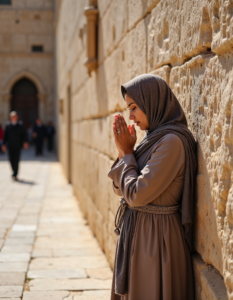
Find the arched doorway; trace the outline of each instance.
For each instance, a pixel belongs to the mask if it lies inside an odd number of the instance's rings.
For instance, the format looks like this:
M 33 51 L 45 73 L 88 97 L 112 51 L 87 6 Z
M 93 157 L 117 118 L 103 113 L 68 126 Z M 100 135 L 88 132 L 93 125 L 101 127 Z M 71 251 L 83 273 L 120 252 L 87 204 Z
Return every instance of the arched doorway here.
M 30 80 L 25 77 L 16 82 L 13 87 L 11 92 L 12 96 L 11 101 L 11 110 L 16 110 L 19 116 L 19 119 L 23 121 L 25 128 L 27 128 L 30 124 L 35 122 L 35 120 L 38 116 L 38 101 L 37 94 L 38 92 L 36 87 L 34 83 Z

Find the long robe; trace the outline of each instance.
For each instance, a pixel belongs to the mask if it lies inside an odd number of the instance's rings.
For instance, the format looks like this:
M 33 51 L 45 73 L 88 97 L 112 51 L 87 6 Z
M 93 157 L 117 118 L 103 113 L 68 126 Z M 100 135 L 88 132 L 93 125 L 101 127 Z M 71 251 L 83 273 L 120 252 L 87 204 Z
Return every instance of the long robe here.
M 184 237 L 183 228 L 181 222 L 180 212 L 169 214 L 152 214 L 138 211 L 136 227 L 132 241 L 129 268 L 129 291 L 128 295 L 123 297 L 119 296 L 114 293 L 114 275 L 113 280 L 111 300 L 194 300 L 194 291 L 191 259 L 188 245 Z M 167 134 L 155 144 L 152 153 L 148 158 L 146 166 L 140 170 L 140 161 L 146 153 L 136 161 L 133 154 L 129 154 L 125 156 L 119 161 L 114 164 L 108 176 L 113 180 L 113 189 L 116 194 L 123 197 L 130 206 L 143 206 L 149 204 L 164 206 L 180 205 L 184 182 L 185 160 L 185 154 L 183 145 L 179 137 L 173 134 Z

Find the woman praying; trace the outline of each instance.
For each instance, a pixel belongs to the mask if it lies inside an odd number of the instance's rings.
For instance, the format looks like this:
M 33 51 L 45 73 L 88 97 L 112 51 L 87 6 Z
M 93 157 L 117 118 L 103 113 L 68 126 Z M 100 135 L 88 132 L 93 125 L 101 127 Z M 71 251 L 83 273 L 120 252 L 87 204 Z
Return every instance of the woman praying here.
M 196 145 L 193 135 L 188 129 L 185 115 L 177 99 L 165 81 L 159 77 L 151 74 L 143 74 L 121 86 L 122 95 L 129 110 L 129 119 L 133 121 L 135 125 L 128 125 L 121 114 L 116 115 L 113 125 L 113 132 L 118 153 L 118 158 L 107 176 L 113 180 L 113 189 L 116 194 L 122 197 L 115 221 L 115 233 L 119 235 L 117 245 L 113 278 L 111 300 L 194 300 L 194 287 L 190 252 L 192 248 L 192 227 L 195 178 L 197 165 L 196 154 Z M 134 149 L 137 140 L 135 126 L 146 132 L 140 144 Z

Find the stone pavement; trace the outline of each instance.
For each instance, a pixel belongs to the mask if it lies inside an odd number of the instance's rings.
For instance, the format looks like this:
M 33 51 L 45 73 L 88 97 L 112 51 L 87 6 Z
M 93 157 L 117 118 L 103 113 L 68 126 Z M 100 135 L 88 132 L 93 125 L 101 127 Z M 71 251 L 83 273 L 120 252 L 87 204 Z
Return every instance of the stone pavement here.
M 84 218 L 79 208 L 78 203 L 72 192 L 72 186 L 67 183 L 63 175 L 61 168 L 54 155 L 46 153 L 43 158 L 35 159 L 32 149 L 23 152 L 18 182 L 13 182 L 10 177 L 11 171 L 5 155 L 0 155 L 0 264 L 0 300 L 79 300 L 110 300 L 110 292 L 112 272 L 105 257 Z

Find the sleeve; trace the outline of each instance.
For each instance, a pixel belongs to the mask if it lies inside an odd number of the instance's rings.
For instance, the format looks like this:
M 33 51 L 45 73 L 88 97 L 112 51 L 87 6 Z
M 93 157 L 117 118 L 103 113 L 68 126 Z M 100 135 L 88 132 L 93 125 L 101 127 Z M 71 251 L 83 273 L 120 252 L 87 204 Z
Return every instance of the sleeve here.
M 4 132 L 3 141 L 3 145 L 6 145 L 8 141 L 8 127 L 7 125 Z
M 123 196 L 121 191 L 118 186 L 115 185 L 114 181 L 112 181 L 112 185 L 114 193 L 117 195 L 122 197 Z M 113 164 L 111 168 L 112 169 L 118 164 L 119 160 L 119 158 L 117 158 Z
M 159 142 L 147 163 L 145 167 L 141 171 L 139 176 L 137 163 L 133 154 L 129 154 L 123 157 L 111 170 L 108 175 L 113 181 L 115 185 L 120 189 L 124 198 L 130 206 L 134 207 L 137 206 L 143 206 L 148 204 L 160 196 L 168 187 L 176 177 L 180 170 L 183 163 L 185 163 L 185 157 L 184 148 L 181 140 L 176 135 L 170 134 L 163 137 Z

